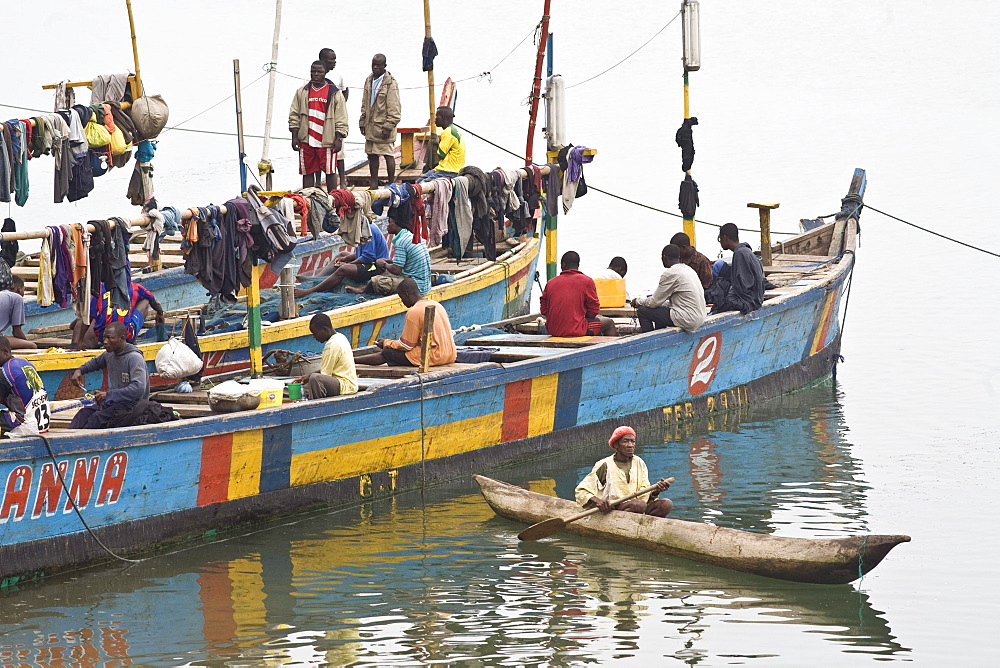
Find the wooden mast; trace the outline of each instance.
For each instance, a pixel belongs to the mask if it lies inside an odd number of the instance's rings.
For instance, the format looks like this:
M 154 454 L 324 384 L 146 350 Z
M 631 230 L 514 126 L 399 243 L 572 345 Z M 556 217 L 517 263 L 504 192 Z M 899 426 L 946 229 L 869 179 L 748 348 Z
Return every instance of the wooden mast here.
M 541 30 L 538 42 L 534 77 L 530 99 L 530 106 L 525 158 L 525 166 L 530 167 L 533 162 L 533 153 L 534 135 L 540 90 L 543 61 L 548 40 L 548 35 L 550 4 L 550 0 L 544 0 L 543 15 L 541 21 Z
M 262 157 L 258 164 L 259 174 L 265 178 L 264 188 L 269 191 L 273 188 L 273 168 L 269 156 L 269 150 L 273 111 L 273 102 L 280 31 L 282 8 L 282 0 L 276 0 L 275 9 L 274 29 L 272 42 L 271 59 L 268 65 L 269 76 L 267 104 L 264 131 Z
M 135 72 L 134 77 L 131 82 L 132 96 L 133 101 L 139 99 L 142 95 L 144 91 L 142 86 L 138 53 L 135 27 L 132 9 L 131 0 L 126 0 L 130 29 Z
M 429 113 L 429 133 L 432 135 L 436 133 L 435 120 L 436 110 L 433 66 L 427 71 L 428 87 Z M 425 38 L 428 39 L 432 37 L 431 30 L 430 5 L 430 0 L 423 0 L 424 10 Z
M 247 179 L 245 159 L 246 156 L 244 139 L 242 109 L 240 68 L 238 59 L 234 59 L 234 80 L 236 112 L 238 144 L 239 162 L 240 171 L 241 193 L 246 192 L 247 186 Z

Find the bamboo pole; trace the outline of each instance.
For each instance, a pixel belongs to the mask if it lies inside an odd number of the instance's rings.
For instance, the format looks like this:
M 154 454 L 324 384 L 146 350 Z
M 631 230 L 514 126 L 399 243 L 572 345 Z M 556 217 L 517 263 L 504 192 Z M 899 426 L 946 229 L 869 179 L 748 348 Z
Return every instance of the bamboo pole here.
M 132 86 L 132 94 L 133 100 L 139 99 L 142 95 L 144 91 L 142 86 L 135 27 L 132 9 L 131 0 L 126 0 L 131 36 L 132 47 L 135 71 L 134 78 L 131 82 Z
M 241 193 L 246 192 L 247 188 L 247 177 L 245 159 L 246 155 L 245 150 L 242 112 L 239 59 L 234 59 L 234 76 L 238 142 L 239 158 Z
M 265 177 L 265 190 L 272 190 L 273 169 L 269 154 L 270 138 L 273 113 L 273 103 L 279 42 L 282 7 L 282 0 L 276 0 L 274 27 L 271 55 L 269 65 L 268 95 L 264 131 L 262 154 L 258 167 L 259 174 Z
M 533 162 L 534 133 L 540 93 L 542 68 L 545 52 L 548 42 L 548 33 L 550 5 L 550 0 L 544 0 L 544 7 L 541 22 L 541 34 L 539 38 L 534 76 L 530 101 L 529 121 L 527 134 L 525 166 L 530 166 Z
M 436 111 L 433 66 L 427 73 L 428 83 L 429 115 L 429 134 L 436 134 L 436 120 L 435 122 Z M 425 38 L 431 38 L 430 0 L 424 0 L 424 8 Z

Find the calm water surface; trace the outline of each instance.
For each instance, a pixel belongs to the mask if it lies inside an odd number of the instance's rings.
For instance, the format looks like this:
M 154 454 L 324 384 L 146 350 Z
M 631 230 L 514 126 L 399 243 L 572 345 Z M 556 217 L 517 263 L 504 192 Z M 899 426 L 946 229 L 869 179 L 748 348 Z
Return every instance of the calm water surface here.
M 855 666 L 883 660 L 970 667 L 994 663 L 998 589 L 995 473 L 1000 467 L 1000 367 L 996 355 L 1000 322 L 992 301 L 998 259 L 927 235 L 868 210 L 864 216 L 838 380 L 681 434 L 642 433 L 642 453 L 654 473 L 675 476 L 676 517 L 798 537 L 901 532 L 914 536 L 860 583 L 837 588 L 787 584 L 565 536 L 529 547 L 516 542 L 517 525 L 495 519 L 469 483 L 460 482 L 144 562 L 127 570 L 103 567 L 0 595 L 0 663 L 62 665 L 73 662 L 204 665 L 458 663 L 507 664 L 656 663 Z M 705 0 L 702 4 L 703 69 L 690 75 L 702 220 L 755 225 L 750 201 L 779 201 L 772 229 L 793 232 L 799 219 L 835 212 L 856 166 L 868 169 L 870 206 L 1000 253 L 995 207 L 1000 107 L 1000 4 L 979 2 L 824 2 Z M 571 141 L 600 149 L 585 174 L 592 185 L 669 210 L 675 204 L 680 161 L 672 138 L 682 113 L 679 25 L 674 23 L 636 56 L 601 78 L 568 91 Z M 175 124 L 196 116 L 232 91 L 232 58 L 241 58 L 244 82 L 252 82 L 270 56 L 272 0 L 135 2 L 146 87 L 167 97 Z M 542 8 L 537 0 L 489 5 L 432 0 L 438 79 L 492 73 L 459 84 L 458 122 L 517 152 L 522 149 L 533 56 L 529 39 L 498 67 L 494 67 L 533 27 Z M 404 88 L 425 82 L 417 59 L 423 34 L 419 3 L 388 0 L 378 6 L 388 19 L 374 24 L 368 3 L 303 0 L 287 6 L 278 70 L 300 77 L 322 46 L 334 46 L 348 86 L 361 86 L 373 52 L 382 51 Z M 4 40 L 22 65 L 5 71 L 0 103 L 47 109 L 52 99 L 38 85 L 130 66 L 125 13 L 109 7 L 101 48 L 79 48 L 80 4 L 53 0 L 29 30 L 10 30 Z M 612 254 L 628 257 L 630 290 L 641 293 L 656 285 L 659 251 L 680 221 L 593 192 L 560 219 L 560 250 L 578 249 L 588 273 L 603 268 Z M 556 67 L 572 85 L 625 57 L 671 18 L 677 3 L 571 3 L 555 0 Z M 163 202 L 183 207 L 227 200 L 238 189 L 234 137 L 174 131 L 163 134 L 156 157 L 157 192 Z M 76 204 L 50 205 L 51 162 L 32 163 L 30 201 L 8 210 L 22 228 L 126 214 L 127 169 L 100 178 L 94 195 Z M 511 482 L 566 496 L 587 467 L 608 450 L 597 433 L 577 453 L 496 473 Z M 248 133 L 261 134 L 266 79 L 243 92 Z M 231 100 L 185 123 L 186 128 L 232 132 Z M 470 136 L 469 161 L 487 169 L 517 161 Z M 294 156 L 285 140 L 271 144 L 279 185 L 296 181 Z M 279 75 L 274 135 L 285 135 L 283 115 L 298 80 Z M 404 124 L 424 122 L 426 92 L 403 91 Z M 699 224 L 697 246 L 714 257 L 715 228 Z M 255 163 L 261 143 L 251 138 L 247 152 Z M 348 158 L 361 157 L 361 146 L 348 144 Z
M 596 545 L 569 535 L 529 545 L 516 540 L 519 524 L 496 518 L 471 484 L 455 483 L 363 506 L 274 526 L 257 533 L 123 568 L 95 569 L 6 594 L 0 659 L 3 663 L 89 657 L 148 665 L 295 662 L 374 665 L 469 661 L 516 665 L 527 663 L 567 664 L 615 658 L 697 663 L 746 663 L 755 658 L 794 666 L 789 651 L 835 660 L 845 652 L 869 657 L 906 658 L 911 648 L 894 634 L 875 597 L 852 586 L 807 586 L 745 575 L 624 547 Z M 643 434 L 641 453 L 651 469 L 678 478 L 671 492 L 679 518 L 784 535 L 841 536 L 868 532 L 866 479 L 852 455 L 835 389 L 825 384 L 770 403 L 680 430 Z M 608 447 L 600 442 L 564 455 L 495 472 L 496 477 L 522 482 L 539 491 L 570 496 L 577 480 Z M 893 568 L 894 553 L 881 568 Z

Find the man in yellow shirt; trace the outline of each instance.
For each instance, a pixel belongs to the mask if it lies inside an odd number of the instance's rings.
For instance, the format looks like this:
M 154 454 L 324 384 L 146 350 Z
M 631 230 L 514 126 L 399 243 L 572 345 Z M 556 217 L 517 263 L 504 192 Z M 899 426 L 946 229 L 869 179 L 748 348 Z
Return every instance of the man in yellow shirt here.
M 421 349 L 423 337 L 425 310 L 427 306 L 434 305 L 435 309 L 429 362 L 431 367 L 455 363 L 457 351 L 451 329 L 450 321 L 443 305 L 435 301 L 423 298 L 415 281 L 410 277 L 405 277 L 397 289 L 397 294 L 408 309 L 401 338 L 397 340 L 378 339 L 375 344 L 382 351 L 368 355 L 358 356 L 355 361 L 360 364 L 404 366 L 421 366 Z
M 465 139 L 454 124 L 454 112 L 450 107 L 442 106 L 436 110 L 435 121 L 436 126 L 442 128 L 436 153 L 439 160 L 435 168 L 426 172 L 417 181 L 422 182 L 445 177 L 454 178 L 465 165 L 466 157 Z
M 317 341 L 325 343 L 322 353 L 320 371 L 299 378 L 295 381 L 307 384 L 307 391 L 309 399 L 318 399 L 333 396 L 351 394 L 358 392 L 357 374 L 351 346 L 345 336 L 334 329 L 328 316 L 324 313 L 313 315 L 309 326 L 311 334 Z
M 641 458 L 635 456 L 636 432 L 630 426 L 620 426 L 613 433 L 608 443 L 616 453 L 597 462 L 590 473 L 579 483 L 575 494 L 577 503 L 584 507 L 598 507 L 604 514 L 613 509 L 611 505 L 614 501 L 650 486 L 647 467 Z M 651 493 L 638 497 L 618 506 L 615 510 L 665 517 L 672 508 L 672 500 L 656 498 L 660 492 L 669 489 L 669 482 L 661 479 Z

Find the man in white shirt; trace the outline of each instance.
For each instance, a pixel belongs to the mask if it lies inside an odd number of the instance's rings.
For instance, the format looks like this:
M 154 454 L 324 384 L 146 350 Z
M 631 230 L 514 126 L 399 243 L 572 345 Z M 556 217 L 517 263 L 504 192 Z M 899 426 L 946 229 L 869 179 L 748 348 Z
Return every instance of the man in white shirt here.
M 665 270 L 661 275 L 658 285 L 652 296 L 644 298 L 635 298 L 630 302 L 637 310 L 637 314 L 642 332 L 663 328 L 676 326 L 690 332 L 695 330 L 704 322 L 706 314 L 706 304 L 700 279 L 692 268 L 680 262 L 680 248 L 673 244 L 669 244 L 662 249 L 661 258 Z
M 335 51 L 330 48 L 322 48 L 319 53 L 318 59 L 323 62 L 327 70 L 326 77 L 334 83 L 343 95 L 345 102 L 349 99 L 349 90 L 345 85 L 342 75 L 333 71 L 336 66 L 337 57 Z M 342 150 L 336 157 L 336 169 L 337 175 L 331 174 L 327 174 L 327 181 L 328 191 L 337 188 L 348 188 L 345 173 L 345 163 Z
M 608 268 L 593 276 L 594 279 L 624 279 L 628 269 L 626 260 L 619 256 L 615 256 L 610 262 Z

